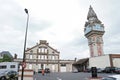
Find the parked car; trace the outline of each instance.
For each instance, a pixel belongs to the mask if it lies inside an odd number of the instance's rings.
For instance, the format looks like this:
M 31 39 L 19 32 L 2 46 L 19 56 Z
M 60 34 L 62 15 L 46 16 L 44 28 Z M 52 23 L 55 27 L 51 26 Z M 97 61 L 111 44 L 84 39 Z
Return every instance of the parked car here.
M 14 71 L 4 71 L 6 72 L 2 72 L 0 75 L 0 80 L 4 80 L 11 79 L 18 80 L 18 72 Z
M 113 75 L 111 76 L 107 76 L 109 77 L 102 78 L 102 80 L 120 80 L 120 75 Z
M 76 73 L 78 73 L 78 71 L 79 70 L 75 69 L 71 72 Z
M 50 69 L 49 68 L 45 68 L 45 73 L 50 73 Z
M 101 68 L 97 68 L 97 72 L 99 73 L 102 73 L 103 71 L 103 69 Z
M 106 67 L 103 71 L 103 72 L 108 73 L 115 73 L 116 67 Z
M 38 73 L 42 73 L 42 69 L 38 69 Z
M 85 72 L 91 72 L 91 70 L 92 69 L 88 68 L 83 71 Z
M 116 68 L 115 71 L 115 73 L 120 74 L 120 68 Z

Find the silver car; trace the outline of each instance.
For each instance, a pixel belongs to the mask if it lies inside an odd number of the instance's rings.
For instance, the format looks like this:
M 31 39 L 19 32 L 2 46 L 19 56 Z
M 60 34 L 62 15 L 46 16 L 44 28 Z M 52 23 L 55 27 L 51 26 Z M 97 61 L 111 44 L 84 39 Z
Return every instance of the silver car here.
M 7 71 L 0 73 L 0 80 L 4 80 L 11 79 L 18 80 L 18 73 L 15 71 Z
M 102 78 L 102 80 L 120 80 L 120 75 L 113 75 L 111 76 L 107 76 L 109 77 Z

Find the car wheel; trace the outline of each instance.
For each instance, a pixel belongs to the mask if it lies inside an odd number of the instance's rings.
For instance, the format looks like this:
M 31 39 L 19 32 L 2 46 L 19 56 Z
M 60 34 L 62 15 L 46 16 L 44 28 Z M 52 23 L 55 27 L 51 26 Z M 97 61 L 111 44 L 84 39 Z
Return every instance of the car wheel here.
M 0 78 L 0 80 L 6 80 L 6 76 L 5 78 L 4 76 Z

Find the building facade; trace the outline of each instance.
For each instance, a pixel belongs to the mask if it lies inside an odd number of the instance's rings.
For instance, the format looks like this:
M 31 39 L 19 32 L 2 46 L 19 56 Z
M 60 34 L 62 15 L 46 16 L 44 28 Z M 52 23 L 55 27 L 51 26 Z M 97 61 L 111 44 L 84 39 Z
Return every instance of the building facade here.
M 120 54 L 107 54 L 105 55 L 94 57 L 89 58 L 89 68 L 93 67 L 94 66 L 98 68 L 112 67 L 116 67 L 120 68 L 120 63 L 119 65 L 120 61 Z
M 96 14 L 91 6 L 90 5 L 89 11 L 87 16 L 87 20 L 89 20 L 85 23 L 85 27 L 84 30 L 85 36 L 88 40 L 88 44 L 90 51 L 90 56 L 92 57 L 96 56 L 100 56 L 104 54 L 103 51 L 103 38 L 102 37 L 105 31 L 104 30 L 104 26 L 99 19 L 98 19 Z
M 120 54 L 107 54 L 105 55 L 93 57 L 88 58 L 80 59 L 73 64 L 74 67 L 78 69 L 78 71 L 85 71 L 86 69 L 90 69 L 91 67 L 95 67 L 103 69 L 107 67 L 116 67 L 120 68 L 120 63 L 119 65 L 120 61 Z
M 73 64 L 74 60 L 64 60 L 60 59 L 60 52 L 48 45 L 50 44 L 45 40 L 39 40 L 41 41 L 34 46 L 30 48 L 27 48 L 26 52 L 25 50 L 26 68 L 27 69 L 32 69 L 37 72 L 38 72 L 39 69 L 43 69 L 48 68 L 52 71 L 50 72 L 71 72 L 72 70 L 72 62 Z M 17 62 L 22 62 L 22 59 L 18 58 L 13 60 Z
M 31 48 L 27 48 L 26 52 L 25 53 L 27 65 L 27 68 L 35 70 L 37 72 L 38 69 L 42 69 L 49 68 L 53 71 L 51 72 L 59 72 L 60 68 L 59 67 L 60 63 L 59 60 L 59 56 L 60 52 L 56 50 L 49 46 L 49 45 L 46 40 L 40 40 L 40 42 Z

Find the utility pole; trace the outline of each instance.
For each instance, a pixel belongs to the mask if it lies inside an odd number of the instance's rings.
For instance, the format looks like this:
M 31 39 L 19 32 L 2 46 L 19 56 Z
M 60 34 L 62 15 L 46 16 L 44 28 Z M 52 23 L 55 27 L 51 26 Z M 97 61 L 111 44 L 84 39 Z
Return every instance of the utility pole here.
M 29 15 L 28 10 L 26 8 L 24 9 L 26 14 L 27 14 L 27 18 L 26 29 L 25 35 L 24 48 L 23 55 L 22 68 L 21 80 L 23 80 L 24 71 L 25 65 L 26 67 L 25 54 L 26 47 L 27 35 L 28 27 Z

